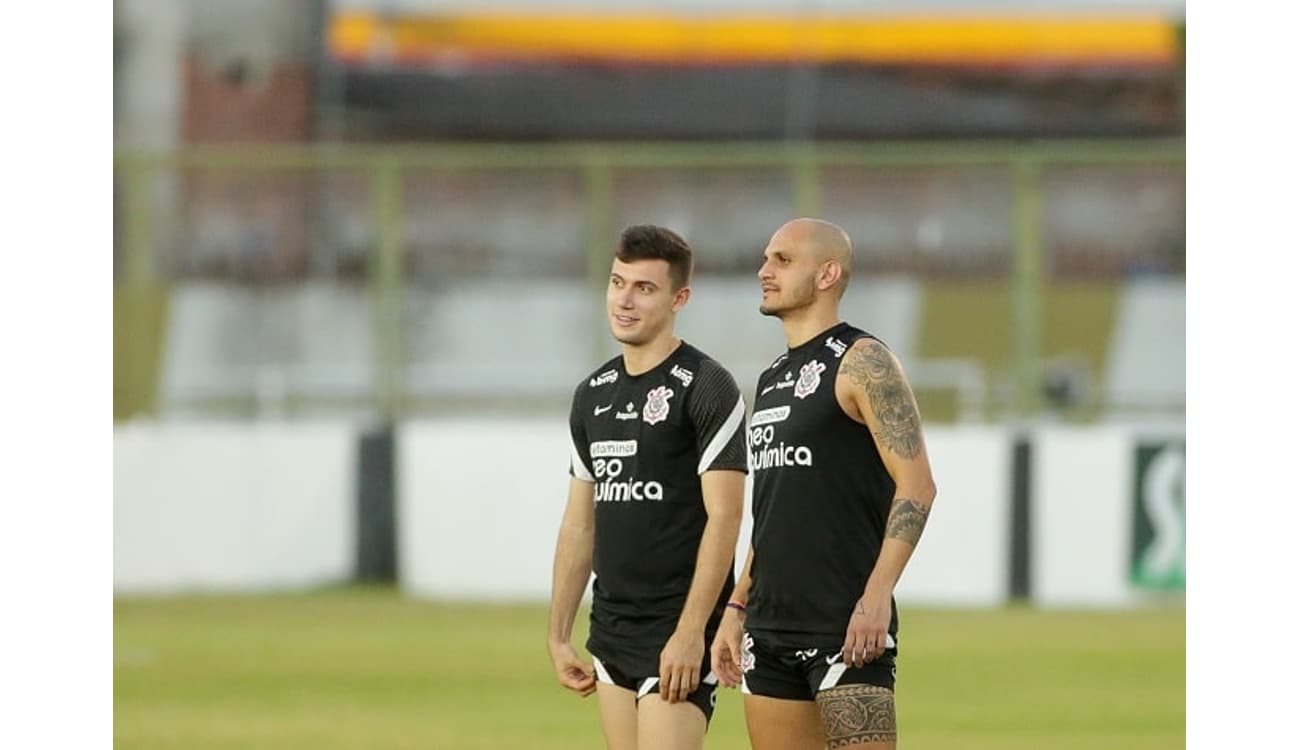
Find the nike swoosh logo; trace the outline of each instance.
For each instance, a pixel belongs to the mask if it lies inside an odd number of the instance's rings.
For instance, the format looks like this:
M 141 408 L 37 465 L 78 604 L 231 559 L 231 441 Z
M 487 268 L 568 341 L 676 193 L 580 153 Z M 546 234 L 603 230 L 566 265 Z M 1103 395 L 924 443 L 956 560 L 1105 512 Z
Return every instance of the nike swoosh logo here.
M 843 652 L 842 650 L 834 654 L 825 658 L 827 665 L 832 665 L 841 657 Z
M 594 416 L 598 416 L 608 410 L 612 408 L 612 405 L 608 405 L 603 407 L 598 407 L 600 406 L 594 408 Z

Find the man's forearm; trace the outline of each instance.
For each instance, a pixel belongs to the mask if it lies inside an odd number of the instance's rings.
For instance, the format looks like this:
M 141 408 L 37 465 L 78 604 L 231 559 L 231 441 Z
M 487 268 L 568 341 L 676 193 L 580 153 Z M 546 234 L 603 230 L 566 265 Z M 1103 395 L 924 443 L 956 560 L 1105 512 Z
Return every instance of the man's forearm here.
M 924 530 L 933 500 L 933 494 L 920 500 L 899 496 L 894 499 L 886 526 L 886 532 L 880 552 L 865 588 L 865 593 L 892 594 Z
M 562 528 L 558 539 L 554 563 L 548 637 L 553 642 L 567 643 L 570 639 L 578 606 L 586 589 L 592 566 L 592 534 L 585 530 Z
M 678 623 L 678 629 L 694 629 L 703 631 L 734 561 L 734 552 L 741 519 L 730 514 L 710 515 L 702 536 L 692 583 Z

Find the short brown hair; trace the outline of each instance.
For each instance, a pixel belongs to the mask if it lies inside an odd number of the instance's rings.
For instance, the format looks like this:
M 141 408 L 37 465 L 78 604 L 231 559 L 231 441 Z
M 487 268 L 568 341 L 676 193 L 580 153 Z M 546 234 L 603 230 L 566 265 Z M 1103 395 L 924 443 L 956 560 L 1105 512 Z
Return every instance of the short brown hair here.
M 615 257 L 622 262 L 659 259 L 667 261 L 669 268 L 669 276 L 675 292 L 689 284 L 693 267 L 693 253 L 689 245 L 681 236 L 666 228 L 654 225 L 636 225 L 628 227 L 622 232 Z

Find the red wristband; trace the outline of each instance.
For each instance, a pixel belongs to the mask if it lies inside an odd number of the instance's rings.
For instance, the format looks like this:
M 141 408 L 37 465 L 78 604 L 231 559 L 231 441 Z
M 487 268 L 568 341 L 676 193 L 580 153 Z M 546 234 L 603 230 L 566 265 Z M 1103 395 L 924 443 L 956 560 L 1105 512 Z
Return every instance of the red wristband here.
M 746 606 L 742 603 L 735 601 L 727 601 L 726 607 L 734 609 L 742 612 L 746 612 Z

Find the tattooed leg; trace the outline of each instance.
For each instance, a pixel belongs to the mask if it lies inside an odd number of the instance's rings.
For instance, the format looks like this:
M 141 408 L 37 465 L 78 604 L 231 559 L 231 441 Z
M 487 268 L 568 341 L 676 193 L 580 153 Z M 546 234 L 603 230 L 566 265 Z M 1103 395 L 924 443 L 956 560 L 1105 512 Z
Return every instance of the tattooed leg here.
M 896 744 L 896 721 L 893 691 L 883 687 L 859 684 L 841 686 L 819 692 L 816 698 L 820 711 L 828 748 L 894 748 Z

